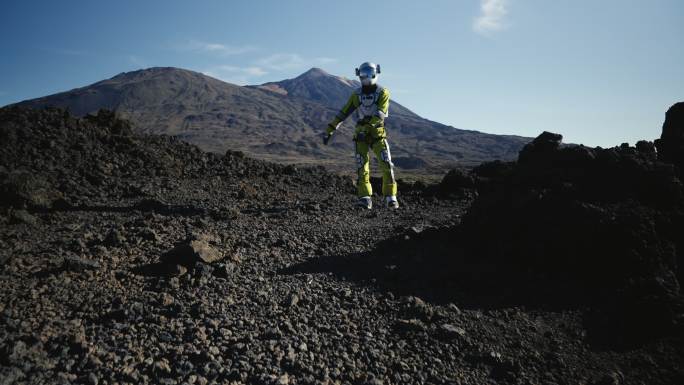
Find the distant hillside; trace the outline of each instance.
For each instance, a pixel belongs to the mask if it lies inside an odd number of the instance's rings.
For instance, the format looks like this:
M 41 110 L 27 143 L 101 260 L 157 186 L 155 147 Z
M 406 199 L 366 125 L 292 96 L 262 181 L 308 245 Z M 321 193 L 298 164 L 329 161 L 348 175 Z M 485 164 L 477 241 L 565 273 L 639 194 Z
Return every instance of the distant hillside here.
M 121 116 L 132 121 L 136 130 L 143 133 L 176 135 L 209 151 L 240 150 L 259 158 L 291 163 L 321 163 L 335 169 L 348 170 L 352 167 L 352 149 L 351 132 L 353 123 L 348 121 L 329 147 L 322 146 L 321 135 L 327 122 L 334 116 L 358 83 L 328 74 L 319 69 L 312 69 L 294 79 L 257 86 L 236 86 L 190 70 L 166 67 L 148 69 L 124 73 L 82 88 L 22 102 L 17 104 L 37 108 L 49 106 L 67 108 L 76 115 L 81 116 L 103 108 L 114 110 Z M 493 159 L 513 159 L 529 138 L 488 134 L 457 129 L 421 118 L 393 100 L 387 124 L 396 165 L 405 169 L 440 170 L 459 165 L 469 166 Z

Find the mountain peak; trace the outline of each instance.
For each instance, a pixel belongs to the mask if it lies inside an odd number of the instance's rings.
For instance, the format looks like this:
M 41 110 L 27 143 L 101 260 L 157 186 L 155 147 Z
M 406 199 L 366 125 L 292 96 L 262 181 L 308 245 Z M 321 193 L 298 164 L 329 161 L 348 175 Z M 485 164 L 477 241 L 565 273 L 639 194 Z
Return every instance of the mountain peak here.
M 194 71 L 189 70 L 181 68 L 173 67 L 151 67 L 125 72 L 119 73 L 111 79 L 131 79 L 159 75 L 175 75 L 179 74 L 190 75 L 201 75 Z
M 331 76 L 331 75 L 322 69 L 317 67 L 312 67 L 312 68 L 300 75 L 298 78 L 315 77 L 327 76 Z

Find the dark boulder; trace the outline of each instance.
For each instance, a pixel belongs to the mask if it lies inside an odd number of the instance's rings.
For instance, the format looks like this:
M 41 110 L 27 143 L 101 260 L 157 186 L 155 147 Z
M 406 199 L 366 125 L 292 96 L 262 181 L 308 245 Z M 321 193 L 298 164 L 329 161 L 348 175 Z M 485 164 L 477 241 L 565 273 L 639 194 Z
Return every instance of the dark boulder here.
M 559 148 L 562 141 L 562 135 L 545 131 L 537 137 L 530 143 L 524 146 L 520 152 L 518 161 L 521 163 L 543 160 L 547 156 L 555 151 Z
M 490 162 L 486 162 L 479 165 L 472 170 L 473 175 L 477 176 L 479 178 L 502 178 L 510 174 L 513 169 L 515 165 L 515 162 L 505 162 L 498 160 Z
M 443 178 L 438 187 L 438 195 L 445 197 L 463 197 L 468 195 L 468 193 L 476 187 L 476 182 L 474 177 L 469 173 L 465 171 L 457 169 L 452 169 Z
M 642 140 L 636 143 L 636 150 L 643 154 L 655 155 L 656 153 L 656 148 L 653 142 Z
M 626 146 L 613 149 L 588 148 L 580 146 L 558 147 L 558 136 L 542 135 L 521 153 L 521 160 L 505 178 L 498 180 L 497 188 L 488 191 L 479 197 L 463 220 L 462 230 L 471 255 L 480 262 L 487 261 L 497 265 L 518 280 L 535 283 L 523 290 L 526 297 L 537 296 L 541 302 L 553 302 L 607 309 L 602 316 L 610 321 L 592 323 L 601 326 L 599 334 L 613 341 L 635 341 L 672 330 L 677 311 L 681 311 L 682 299 L 679 286 L 684 262 L 684 252 L 679 229 L 684 223 L 684 189 L 673 168 L 656 160 L 646 141 L 637 148 Z M 625 326 L 621 328 L 609 328 L 611 323 Z
M 107 246 L 114 247 L 120 247 L 125 244 L 127 240 L 120 229 L 114 228 L 109 231 L 105 237 L 103 244 Z
M 468 175 L 458 171 L 451 171 L 440 186 L 471 186 L 471 178 L 475 178 L 478 196 L 460 223 L 451 227 L 401 235 L 381 246 L 386 250 L 377 252 L 389 258 L 382 263 L 397 266 L 393 271 L 405 287 L 413 285 L 410 276 L 421 276 L 420 291 L 442 295 L 451 287 L 458 287 L 453 295 L 457 298 L 465 291 L 481 293 L 487 288 L 495 298 L 491 306 L 532 305 L 595 309 L 587 322 L 591 334 L 611 343 L 634 343 L 672 332 L 678 327 L 677 321 L 684 310 L 684 301 L 680 292 L 680 283 L 684 277 L 684 242 L 680 232 L 684 225 L 684 188 L 673 165 L 661 162 L 655 157 L 649 142 L 639 142 L 638 147 L 622 146 L 608 149 L 560 145 L 561 136 L 545 132 L 521 151 L 519 163 L 494 162 L 481 165 Z
M 658 151 L 658 158 L 663 161 L 672 163 L 679 167 L 680 171 L 684 168 L 684 102 L 679 102 L 670 107 L 666 113 L 665 120 L 663 124 L 661 137 L 655 141 L 655 145 Z
M 162 262 L 169 264 L 176 264 L 186 266 L 194 266 L 195 262 L 212 263 L 221 260 L 224 256 L 216 247 L 216 239 L 210 235 L 204 234 L 194 234 L 179 243 L 172 249 L 163 254 L 161 258 Z

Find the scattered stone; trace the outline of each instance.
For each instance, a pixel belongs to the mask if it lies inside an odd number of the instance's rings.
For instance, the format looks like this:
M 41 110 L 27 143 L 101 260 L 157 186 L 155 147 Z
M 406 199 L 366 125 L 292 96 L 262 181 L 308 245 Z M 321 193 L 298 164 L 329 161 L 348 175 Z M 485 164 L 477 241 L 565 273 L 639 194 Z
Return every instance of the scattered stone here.
M 381 384 L 428 383 L 439 384 L 680 383 L 682 355 L 677 338 L 646 339 L 644 344 L 626 351 L 593 345 L 592 330 L 619 329 L 641 313 L 646 321 L 639 330 L 664 330 L 680 321 L 677 305 L 681 243 L 676 237 L 683 222 L 675 216 L 679 180 L 674 165 L 656 160 L 648 144 L 602 150 L 572 146 L 559 147 L 521 169 L 519 163 L 484 164 L 473 173 L 479 200 L 465 226 L 499 223 L 501 231 L 462 233 L 458 218 L 470 203 L 468 199 L 443 200 L 427 187 L 400 189 L 403 205 L 399 212 L 376 210 L 362 218 L 350 210 L 355 192 L 350 178 L 332 175 L 318 168 L 299 167 L 286 177 L 280 166 L 243 157 L 206 154 L 174 137 L 124 137 L 102 116 L 102 127 L 89 119 L 78 120 L 52 110 L 25 112 L 9 107 L 0 110 L 0 185 L 6 180 L 9 166 L 34 173 L 66 193 L 73 210 L 27 208 L 39 221 L 39 226 L 9 226 L 11 207 L 0 211 L 0 383 L 158 383 L 162 384 L 253 383 Z M 219 252 L 231 246 L 224 259 L 208 265 L 196 256 L 192 268 L 180 263 L 159 263 L 155 257 L 166 251 L 148 229 L 165 239 L 179 239 L 199 229 L 220 236 L 206 242 Z M 598 271 L 603 287 L 618 287 L 633 295 L 606 309 L 585 277 Z M 64 257 L 73 255 L 102 265 L 97 273 L 71 274 L 59 268 L 69 266 Z M 581 243 L 600 250 L 586 265 L 585 255 L 565 252 Z M 397 249 L 385 248 L 388 237 L 405 232 L 412 238 Z M 568 292 L 550 292 L 554 271 L 562 271 Z M 559 293 L 575 301 L 588 294 L 596 301 L 564 308 Z M 117 249 L 101 246 L 112 227 L 120 232 Z M 602 310 L 604 329 L 593 327 L 587 307 Z M 227 207 L 239 214 L 220 220 L 210 214 Z M 634 270 L 634 260 L 642 264 L 644 275 L 613 278 Z M 548 292 L 553 301 L 529 302 L 530 297 Z M 241 184 L 255 199 L 236 200 Z M 144 196 L 164 203 L 130 206 Z M 321 202 L 321 211 L 298 209 L 313 201 Z M 470 245 L 477 251 L 493 251 L 469 261 Z M 603 244 L 612 227 L 626 230 Z M 649 203 L 629 216 L 632 203 Z M 595 237 L 575 238 L 584 227 Z M 583 274 L 573 276 L 573 263 L 581 264 Z M 244 256 L 239 269 L 229 254 Z M 618 257 L 605 266 L 599 256 Z M 516 242 L 530 232 L 533 242 Z M 561 253 L 543 251 L 556 243 Z M 568 264 L 557 270 L 557 256 Z M 628 380 L 610 373 L 629 372 Z M 511 206 L 520 208 L 505 221 Z M 549 236 L 556 225 L 561 237 Z M 489 195 L 498 190 L 510 195 Z M 415 226 L 429 219 L 430 226 Z M 151 264 L 155 269 L 136 269 Z
M 296 294 L 292 294 L 289 299 L 288 302 L 288 306 L 292 307 L 297 305 L 299 302 L 299 298 Z
M 176 276 L 181 276 L 187 273 L 188 271 L 187 267 L 183 265 L 177 264 L 173 264 L 175 265 L 171 265 L 170 274 Z
M 29 213 L 25 210 L 13 210 L 10 215 L 10 224 L 26 224 L 32 226 L 37 225 L 38 219 L 34 216 Z
M 395 327 L 398 331 L 409 332 L 413 331 L 418 332 L 426 330 L 425 325 L 420 320 L 416 319 L 410 319 L 406 320 L 400 319 L 395 322 Z
M 209 243 L 214 239 L 207 235 L 193 235 L 183 241 L 175 247 L 163 254 L 161 258 L 164 263 L 174 263 L 186 266 L 193 266 L 196 262 L 211 263 L 221 260 L 224 256 L 214 247 Z
M 201 263 L 200 264 L 196 264 L 193 269 L 193 275 L 202 279 L 208 279 L 213 275 L 215 270 L 213 266 L 207 264 Z
M 408 314 L 415 316 L 424 320 L 429 320 L 434 316 L 434 311 L 431 306 L 426 303 L 418 297 L 412 296 L 403 298 L 404 307 Z
M 446 337 L 463 337 L 466 335 L 466 331 L 463 328 L 449 324 L 441 324 L 440 329 Z
M 155 243 L 156 243 L 160 242 L 160 238 L 156 232 L 155 230 L 149 228 L 145 228 L 141 230 L 140 229 L 139 236 L 144 240 L 151 241 Z
M 167 360 L 165 359 L 161 359 L 163 360 L 156 361 L 154 364 L 154 370 L 159 373 L 164 374 L 169 374 L 171 373 L 171 369 Z
M 110 230 L 106 236 L 103 242 L 104 245 L 112 247 L 120 247 L 124 245 L 126 241 L 126 239 L 122 234 L 120 230 L 115 228 Z
M 167 293 L 162 293 L 161 298 L 161 302 L 162 306 L 166 306 L 165 307 L 173 304 L 175 300 L 173 296 Z
M 276 383 L 278 385 L 287 385 L 290 383 L 288 374 L 284 374 L 279 377 Z
M 67 270 L 71 271 L 80 272 L 88 270 L 97 270 L 101 267 L 98 261 L 91 260 L 75 256 L 68 256 L 64 258 L 64 262 L 63 267 Z
M 456 304 L 450 303 L 447 307 L 450 311 L 457 315 L 461 315 L 462 311 L 460 309 Z

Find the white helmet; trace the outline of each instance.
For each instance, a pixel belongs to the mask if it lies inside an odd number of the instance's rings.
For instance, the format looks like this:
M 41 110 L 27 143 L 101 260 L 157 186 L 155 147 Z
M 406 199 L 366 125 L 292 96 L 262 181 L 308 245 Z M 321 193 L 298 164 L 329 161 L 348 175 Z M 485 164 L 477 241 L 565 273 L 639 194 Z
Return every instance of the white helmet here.
M 377 78 L 381 71 L 380 65 L 370 62 L 365 62 L 358 67 L 360 68 L 356 68 L 356 75 L 359 76 L 362 85 L 366 86 L 373 85 L 377 83 Z

